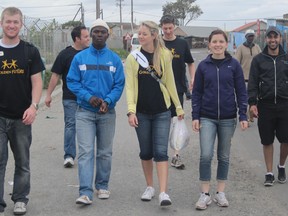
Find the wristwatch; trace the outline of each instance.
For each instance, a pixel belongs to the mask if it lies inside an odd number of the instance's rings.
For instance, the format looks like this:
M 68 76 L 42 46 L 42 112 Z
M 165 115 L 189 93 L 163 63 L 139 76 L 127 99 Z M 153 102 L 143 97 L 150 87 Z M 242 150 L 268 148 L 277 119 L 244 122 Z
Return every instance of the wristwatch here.
M 32 104 L 37 111 L 39 108 L 39 104 L 38 103 L 34 103 L 34 101 Z

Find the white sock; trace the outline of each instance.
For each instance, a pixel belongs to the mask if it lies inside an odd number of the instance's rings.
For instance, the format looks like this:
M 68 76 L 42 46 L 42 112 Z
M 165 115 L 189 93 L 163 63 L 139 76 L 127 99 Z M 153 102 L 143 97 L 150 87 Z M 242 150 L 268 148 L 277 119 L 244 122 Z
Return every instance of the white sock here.
M 275 175 L 271 172 L 267 172 L 266 176 L 267 175 L 271 174 L 269 175 Z

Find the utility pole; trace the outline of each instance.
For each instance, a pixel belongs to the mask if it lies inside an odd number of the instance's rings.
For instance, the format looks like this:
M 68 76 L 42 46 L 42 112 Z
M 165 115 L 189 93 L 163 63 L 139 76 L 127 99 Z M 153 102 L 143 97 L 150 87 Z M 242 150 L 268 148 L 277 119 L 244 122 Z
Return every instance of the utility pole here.
M 81 2 L 81 16 L 82 24 L 85 25 L 84 18 L 84 8 Z
M 100 0 L 96 0 L 96 19 L 100 18 Z
M 104 9 L 99 10 L 102 12 L 100 12 L 101 16 L 102 21 L 103 19 L 103 15 L 104 17 L 103 10 Z
M 119 6 L 120 10 L 120 36 L 122 39 L 123 34 L 123 30 L 122 17 L 122 1 L 125 1 L 123 0 L 115 0 L 120 2 L 115 4 L 118 6 Z
M 134 32 L 133 27 L 133 0 L 131 0 L 131 26 L 132 34 Z

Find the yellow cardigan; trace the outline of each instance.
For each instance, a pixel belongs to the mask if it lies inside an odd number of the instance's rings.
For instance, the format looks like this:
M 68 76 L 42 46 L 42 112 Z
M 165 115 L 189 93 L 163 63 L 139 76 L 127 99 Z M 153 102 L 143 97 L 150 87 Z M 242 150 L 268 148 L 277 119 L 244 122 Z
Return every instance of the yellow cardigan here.
M 171 52 L 167 49 L 162 48 L 161 53 L 160 62 L 161 60 L 162 75 L 161 80 L 163 84 L 159 82 L 160 88 L 163 94 L 165 102 L 167 109 L 171 106 L 171 102 L 170 98 L 171 98 L 176 108 L 176 112 L 178 116 L 184 114 L 184 111 L 180 103 L 177 92 L 172 69 L 172 57 Z M 126 78 L 125 80 L 126 96 L 128 108 L 128 112 L 136 113 L 136 106 L 138 98 L 138 74 L 139 64 L 131 54 L 129 54 L 125 62 L 125 72 Z

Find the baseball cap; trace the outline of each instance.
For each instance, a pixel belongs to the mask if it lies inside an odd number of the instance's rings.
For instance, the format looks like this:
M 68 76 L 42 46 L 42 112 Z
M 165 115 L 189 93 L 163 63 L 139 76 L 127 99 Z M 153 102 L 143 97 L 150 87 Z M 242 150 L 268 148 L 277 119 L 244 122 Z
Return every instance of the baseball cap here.
M 110 29 L 107 23 L 101 19 L 99 18 L 95 20 L 92 24 L 91 29 L 90 27 L 91 31 L 90 29 L 91 32 L 93 28 L 97 26 L 101 26 L 107 29 L 108 33 L 109 32 L 109 28 Z
M 266 37 L 272 32 L 276 33 L 277 35 L 281 35 L 280 30 L 279 32 L 279 28 L 278 30 L 275 26 L 270 26 L 266 31 L 266 36 L 265 34 Z
M 255 33 L 253 29 L 248 29 L 245 33 L 245 37 L 254 36 L 255 36 Z

